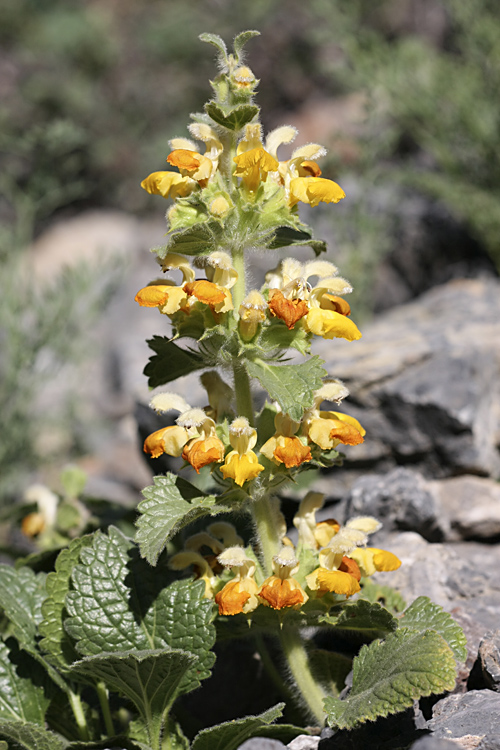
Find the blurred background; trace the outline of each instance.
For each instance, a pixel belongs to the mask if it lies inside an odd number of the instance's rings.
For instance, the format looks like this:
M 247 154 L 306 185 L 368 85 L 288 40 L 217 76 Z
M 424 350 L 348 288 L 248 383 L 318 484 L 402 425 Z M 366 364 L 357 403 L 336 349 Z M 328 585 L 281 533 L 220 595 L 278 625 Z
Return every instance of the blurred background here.
M 200 32 L 218 33 L 229 43 L 242 29 L 258 29 L 262 35 L 249 43 L 247 61 L 261 82 L 258 92 L 264 130 L 290 123 L 301 131 L 295 145 L 315 141 L 328 147 L 322 174 L 339 182 L 349 196 L 341 204 L 303 216 L 332 247 L 329 256 L 356 288 L 351 302 L 357 322 L 404 303 L 449 279 L 499 274 L 500 262 L 500 43 L 500 7 L 495 0 L 251 0 L 20 0 L 0 3 L 0 254 L 2 273 L 0 304 L 0 496 L 7 507 L 36 479 L 57 488 L 61 467 L 73 460 L 89 475 L 91 492 L 121 502 L 137 502 L 139 489 L 150 481 L 150 471 L 140 457 L 134 413 L 135 400 L 148 399 L 142 369 L 149 355 L 143 338 L 163 331 L 156 311 L 135 310 L 133 295 L 157 273 L 148 248 L 163 241 L 165 202 L 142 191 L 139 182 L 152 171 L 164 169 L 170 137 L 185 135 L 190 112 L 199 110 L 212 93 L 207 80 L 215 74 L 214 49 L 198 40 Z

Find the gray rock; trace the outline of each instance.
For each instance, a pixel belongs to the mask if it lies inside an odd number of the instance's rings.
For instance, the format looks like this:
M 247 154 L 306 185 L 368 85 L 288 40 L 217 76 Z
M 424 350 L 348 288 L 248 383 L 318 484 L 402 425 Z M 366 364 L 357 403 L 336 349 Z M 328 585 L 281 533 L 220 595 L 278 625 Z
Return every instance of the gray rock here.
M 428 729 L 437 737 L 449 739 L 462 739 L 462 743 L 468 737 L 469 747 L 477 747 L 482 740 L 498 734 L 498 728 L 500 724 L 500 694 L 489 690 L 474 690 L 465 694 L 459 695 L 451 695 L 439 701 L 434 705 L 432 718 L 428 723 Z M 474 745 L 472 738 L 477 739 Z
M 411 750 L 457 750 L 457 743 L 446 739 L 438 738 L 431 736 L 423 737 L 418 740 L 411 746 Z
M 475 476 L 461 476 L 427 483 L 426 489 L 433 496 L 441 522 L 441 528 L 445 539 L 452 541 L 473 539 L 480 540 L 494 541 L 500 537 L 500 485 L 496 482 L 489 479 Z
M 238 750 L 282 750 L 287 747 L 280 741 L 272 739 L 266 738 L 262 738 L 256 737 L 246 741 L 238 747 Z
M 348 466 L 356 470 L 356 464 L 379 466 L 383 471 L 398 465 L 412 466 L 428 477 L 437 478 L 469 473 L 500 478 L 500 455 L 498 443 L 500 427 L 500 283 L 497 279 L 456 281 L 433 289 L 410 303 L 383 313 L 363 328 L 363 338 L 355 342 L 317 342 L 317 352 L 325 358 L 328 371 L 346 382 L 353 396 L 344 403 L 345 410 L 360 419 L 367 429 L 366 446 L 373 440 L 389 449 L 389 456 L 381 450 L 377 456 L 364 451 L 364 444 L 348 452 Z
M 320 740 L 319 736 L 300 735 L 294 739 L 286 746 L 291 750 L 317 750 Z
M 500 630 L 487 633 L 480 644 L 478 654 L 482 671 L 483 677 L 488 688 L 500 693 Z

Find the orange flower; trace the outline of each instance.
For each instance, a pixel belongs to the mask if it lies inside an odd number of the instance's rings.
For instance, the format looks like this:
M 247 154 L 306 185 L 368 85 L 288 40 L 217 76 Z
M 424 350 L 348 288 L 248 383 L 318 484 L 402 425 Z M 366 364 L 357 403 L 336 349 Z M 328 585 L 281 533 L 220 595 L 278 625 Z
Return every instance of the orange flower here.
M 299 466 L 303 463 L 311 460 L 312 456 L 309 447 L 303 444 L 299 438 L 294 434 L 301 424 L 293 420 L 286 414 L 278 412 L 274 418 L 276 432 L 261 448 L 260 452 L 270 460 L 277 464 L 283 463 L 287 468 Z
M 295 298 L 287 299 L 281 291 L 277 289 L 270 289 L 268 305 L 272 315 L 279 318 L 284 321 L 287 326 L 290 330 L 294 328 L 295 323 L 303 317 L 308 314 L 309 310 L 307 303 L 303 300 Z
M 198 474 L 201 468 L 211 463 L 221 463 L 224 457 L 224 445 L 218 437 L 213 436 L 205 439 L 200 438 L 189 441 L 185 446 L 182 454 L 182 458 L 190 463 Z
M 218 562 L 226 568 L 230 568 L 235 574 L 235 578 L 228 582 L 216 596 L 215 600 L 219 607 L 219 615 L 232 615 L 251 612 L 258 606 L 259 602 L 257 596 L 258 587 L 253 577 L 256 569 L 255 561 L 246 555 L 245 550 L 239 546 L 235 546 L 225 549 L 218 557 Z
M 273 566 L 274 574 L 265 580 L 258 593 L 258 597 L 268 606 L 274 609 L 282 609 L 288 607 L 298 608 L 308 600 L 308 596 L 299 583 L 293 576 L 299 569 L 299 563 L 295 556 L 293 547 L 286 545 L 282 547 L 279 554 L 273 557 Z

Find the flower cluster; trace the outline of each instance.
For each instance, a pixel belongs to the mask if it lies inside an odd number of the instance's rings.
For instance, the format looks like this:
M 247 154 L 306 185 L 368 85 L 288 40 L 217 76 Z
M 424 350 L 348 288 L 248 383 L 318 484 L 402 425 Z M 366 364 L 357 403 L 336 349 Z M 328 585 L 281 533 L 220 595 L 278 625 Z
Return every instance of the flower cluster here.
M 322 599 L 329 596 L 330 604 L 342 597 L 348 598 L 360 591 L 360 580 L 376 573 L 396 570 L 401 564 L 396 555 L 384 550 L 366 546 L 369 535 L 380 529 L 381 524 L 372 517 L 354 517 L 341 526 L 334 518 L 316 523 L 315 514 L 323 506 L 324 496 L 320 493 L 309 492 L 301 503 L 293 522 L 298 531 L 298 540 L 296 549 L 286 534 L 286 527 L 283 517 L 278 516 L 281 536 L 281 547 L 273 558 L 273 575 L 265 577 L 258 559 L 251 548 L 244 548 L 233 526 L 228 523 L 211 524 L 206 531 L 188 538 L 185 543 L 185 549 L 171 557 L 170 566 L 178 570 L 192 566 L 195 577 L 205 580 L 205 598 L 214 599 L 220 615 L 248 614 L 261 605 L 277 610 L 291 608 L 298 610 L 311 599 Z M 311 569 L 314 560 L 318 565 Z

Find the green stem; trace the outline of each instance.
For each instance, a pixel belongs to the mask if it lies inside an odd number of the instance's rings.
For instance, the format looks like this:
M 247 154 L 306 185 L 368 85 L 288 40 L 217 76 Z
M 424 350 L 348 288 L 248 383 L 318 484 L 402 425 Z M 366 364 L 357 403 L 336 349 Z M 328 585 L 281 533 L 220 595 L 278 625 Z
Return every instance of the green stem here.
M 237 280 L 231 291 L 235 310 L 239 310 L 238 309 L 246 295 L 245 259 L 244 254 L 244 249 L 240 247 L 236 247 L 232 249 L 232 258 L 233 266 L 238 275 Z
M 243 361 L 235 359 L 233 361 L 234 387 L 235 391 L 238 416 L 243 416 L 247 418 L 252 427 L 254 424 L 254 411 L 250 385 L 250 381 L 247 370 Z
M 268 496 L 264 496 L 251 503 L 250 507 L 253 514 L 256 530 L 256 540 L 261 549 L 261 555 L 263 566 L 263 570 L 266 577 L 272 575 L 273 565 L 273 556 L 277 554 L 281 546 L 279 535 L 279 526 L 269 498 Z
M 326 694 L 311 673 L 309 666 L 309 659 L 302 639 L 298 631 L 284 625 L 280 633 L 280 639 L 286 661 L 303 701 L 320 726 L 323 726 L 325 719 L 323 704 Z
M 101 681 L 96 684 L 96 689 L 100 705 L 104 720 L 105 728 L 109 737 L 115 736 L 115 732 L 110 710 L 108 696 L 108 692 L 104 682 Z
M 74 693 L 70 690 L 68 694 L 69 702 L 73 712 L 80 737 L 83 741 L 90 741 L 90 736 L 81 700 L 79 694 Z

